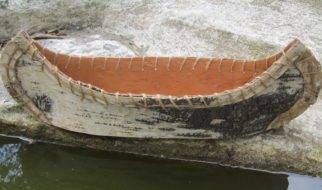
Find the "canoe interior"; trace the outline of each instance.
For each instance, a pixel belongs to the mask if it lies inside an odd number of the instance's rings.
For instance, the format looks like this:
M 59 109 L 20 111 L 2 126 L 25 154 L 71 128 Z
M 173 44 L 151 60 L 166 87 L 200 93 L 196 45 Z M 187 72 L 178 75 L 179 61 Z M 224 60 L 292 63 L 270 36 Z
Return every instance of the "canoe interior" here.
M 165 95 L 170 96 L 210 95 L 217 92 L 221 92 L 239 87 L 249 82 L 269 68 L 278 59 L 294 44 L 289 44 L 283 51 L 265 59 L 255 60 L 242 60 L 189 57 L 134 57 L 130 58 L 110 57 L 91 57 L 67 55 L 54 52 L 44 47 L 36 42 L 35 45 L 49 61 L 65 74 L 75 80 L 98 87 L 110 93 L 131 94 Z

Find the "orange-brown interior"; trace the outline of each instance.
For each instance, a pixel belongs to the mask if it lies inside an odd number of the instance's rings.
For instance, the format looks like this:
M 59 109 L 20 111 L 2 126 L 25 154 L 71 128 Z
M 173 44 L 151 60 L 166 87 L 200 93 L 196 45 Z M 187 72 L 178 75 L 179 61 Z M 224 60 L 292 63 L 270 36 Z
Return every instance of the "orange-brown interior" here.
M 144 57 L 122 58 L 100 57 L 88 57 L 70 56 L 62 54 L 58 54 L 41 46 L 40 44 L 36 43 L 37 47 L 50 62 L 58 67 L 58 69 L 75 80 L 90 84 L 111 93 L 125 93 L 140 94 L 181 96 L 188 95 L 209 95 L 214 93 L 232 89 L 241 86 L 250 81 L 263 72 L 282 56 L 281 52 L 268 58 L 254 61 L 248 61 L 228 59 L 215 59 L 190 57 L 186 58 L 180 57 L 175 57 L 171 58 L 165 57 Z M 286 51 L 291 47 L 291 43 L 285 50 Z

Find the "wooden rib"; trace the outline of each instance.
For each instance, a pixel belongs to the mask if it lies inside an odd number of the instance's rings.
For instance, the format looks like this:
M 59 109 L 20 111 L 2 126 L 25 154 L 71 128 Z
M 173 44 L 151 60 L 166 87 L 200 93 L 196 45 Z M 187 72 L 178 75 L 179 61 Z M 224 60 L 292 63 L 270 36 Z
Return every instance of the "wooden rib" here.
M 232 73 L 235 65 L 236 60 L 234 59 L 232 63 L 231 70 Z
M 167 66 L 167 70 L 170 71 L 171 61 L 172 63 L 172 57 L 169 57 L 168 59 Z
M 78 58 L 77 66 L 78 70 L 80 70 L 81 60 L 83 57 L 82 56 L 78 56 L 79 60 Z
M 214 60 L 214 58 L 211 59 L 210 58 L 206 65 L 206 69 L 205 67 L 206 71 L 208 71 L 210 67 Z
M 92 69 L 93 69 L 95 62 L 95 57 L 92 57 L 91 60 L 90 64 Z
M 119 56 L 118 59 L 117 64 L 115 70 L 119 70 L 118 69 L 120 65 L 121 59 Z
M 56 65 L 56 61 L 58 54 L 56 51 L 53 59 L 53 65 Z
M 266 69 L 270 68 L 269 67 L 268 58 L 266 57 L 265 61 L 266 65 Z
M 257 67 L 255 59 L 253 62 L 254 71 L 253 69 L 253 71 L 254 73 L 252 74 L 256 75 L 257 73 Z
M 133 57 L 131 57 L 130 60 L 128 67 L 129 71 L 131 69 L 132 65 Z
M 154 70 L 157 71 L 159 63 L 159 57 L 155 57 L 155 66 Z
M 186 62 L 187 58 L 188 57 L 184 57 L 184 59 L 180 67 L 179 71 L 183 71 L 182 70 Z
M 144 71 L 145 57 L 145 56 L 142 57 L 141 70 Z
M 106 70 L 107 66 L 107 58 L 108 57 L 104 56 L 104 64 L 103 69 Z
M 242 65 L 242 70 L 244 74 L 245 72 L 245 70 L 246 60 L 243 60 Z
M 65 63 L 65 68 L 66 70 L 69 65 L 71 58 L 71 56 L 68 56 L 68 59 L 66 65 Z
M 195 68 L 199 62 L 200 58 L 197 58 L 197 56 L 193 64 L 192 70 L 195 70 Z
M 223 59 L 221 58 L 219 63 L 218 66 L 218 72 L 221 72 L 221 70 Z

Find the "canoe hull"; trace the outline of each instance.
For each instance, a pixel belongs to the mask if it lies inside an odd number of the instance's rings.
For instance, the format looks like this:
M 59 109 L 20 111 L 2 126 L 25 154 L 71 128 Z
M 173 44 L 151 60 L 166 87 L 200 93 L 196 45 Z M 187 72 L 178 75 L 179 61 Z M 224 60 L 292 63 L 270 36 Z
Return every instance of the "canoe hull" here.
M 80 94 L 73 85 L 68 86 L 60 84 L 60 80 L 43 64 L 41 59 L 36 59 L 29 53 L 24 52 L 24 46 L 19 49 L 13 43 L 8 45 L 1 57 L 2 65 L 6 65 L 3 77 L 6 87 L 12 95 L 19 102 L 38 119 L 51 125 L 76 132 L 94 135 L 122 137 L 149 138 L 181 138 L 204 139 L 220 139 L 251 135 L 281 126 L 301 113 L 311 104 L 315 102 L 320 86 L 316 81 L 321 79 L 320 73 L 309 78 L 315 84 L 310 86 L 311 92 L 307 90 L 307 76 L 303 75 L 304 70 L 309 69 L 313 66 L 305 67 L 301 65 L 314 64 L 317 60 L 313 57 L 304 61 L 297 61 L 282 68 L 280 76 L 268 84 L 262 84 L 263 88 L 260 92 L 255 91 L 253 96 L 245 97 L 242 93 L 238 96 L 243 96 L 241 101 L 219 104 L 215 106 L 185 108 L 157 106 L 145 107 L 140 105 L 153 104 L 154 99 L 134 100 L 134 104 L 128 104 L 128 98 L 126 102 L 120 96 L 106 102 L 95 92 L 89 95 Z M 194 98 L 187 101 L 194 105 Z M 181 106 L 178 101 L 176 105 Z M 312 65 L 318 68 L 319 65 Z

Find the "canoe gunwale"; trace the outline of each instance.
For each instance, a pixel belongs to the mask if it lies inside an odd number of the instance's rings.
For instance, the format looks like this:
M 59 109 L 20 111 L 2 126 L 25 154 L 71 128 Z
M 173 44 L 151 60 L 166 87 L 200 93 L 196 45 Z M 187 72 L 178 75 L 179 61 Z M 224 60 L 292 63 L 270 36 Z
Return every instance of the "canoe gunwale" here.
M 251 81 L 235 89 L 225 91 L 207 96 L 203 95 L 187 96 L 180 97 L 174 96 L 153 95 L 143 94 L 139 95 L 128 93 L 130 94 L 109 93 L 97 87 L 74 80 L 59 70 L 57 66 L 51 64 L 35 45 L 33 40 L 28 37 L 25 33 L 20 33 L 7 43 L 2 52 L 8 56 L 9 60 L 5 63 L 0 64 L 6 70 L 2 76 L 6 87 L 12 96 L 20 103 L 38 119 L 50 124 L 49 120 L 43 112 L 37 108 L 22 86 L 18 76 L 16 67 L 19 59 L 25 55 L 29 56 L 31 60 L 42 66 L 41 70 L 48 73 L 56 81 L 60 87 L 69 89 L 71 93 L 76 93 L 81 97 L 81 101 L 85 98 L 109 106 L 109 104 L 116 104 L 127 107 L 142 107 L 151 109 L 158 108 L 165 109 L 169 108 L 182 109 L 195 109 L 216 107 L 236 103 L 250 98 L 260 93 L 271 85 L 293 64 L 301 73 L 304 79 L 304 96 L 294 104 L 290 110 L 280 115 L 269 125 L 267 129 L 277 128 L 305 111 L 310 105 L 314 103 L 321 87 L 322 74 L 320 73 L 321 66 L 310 51 L 298 40 L 291 47 L 287 52 L 283 52 L 283 55 L 277 60 L 265 71 Z M 302 64 L 309 60 L 311 64 Z M 13 45 L 14 49 L 6 48 Z

